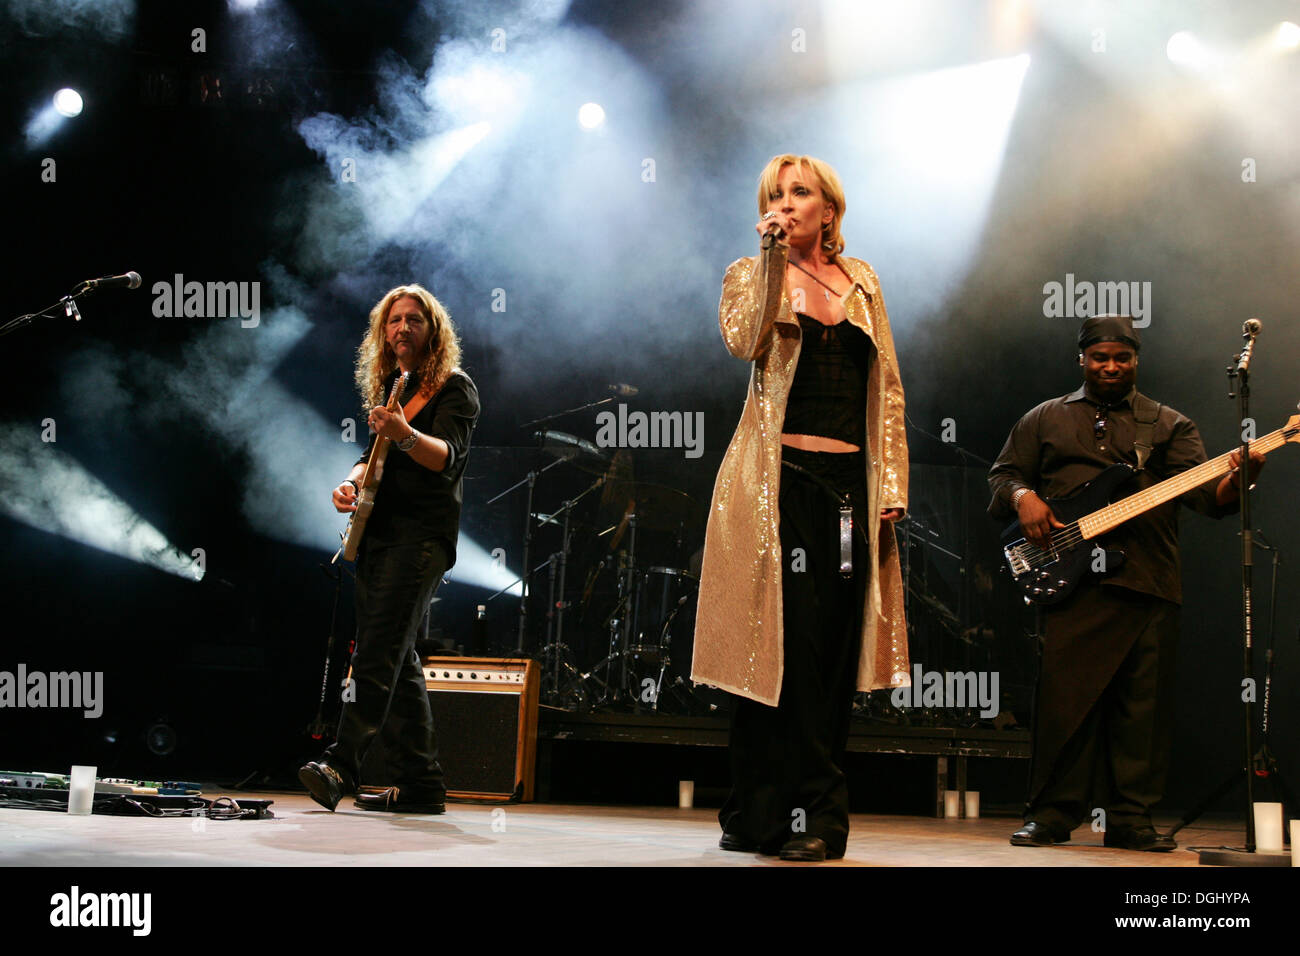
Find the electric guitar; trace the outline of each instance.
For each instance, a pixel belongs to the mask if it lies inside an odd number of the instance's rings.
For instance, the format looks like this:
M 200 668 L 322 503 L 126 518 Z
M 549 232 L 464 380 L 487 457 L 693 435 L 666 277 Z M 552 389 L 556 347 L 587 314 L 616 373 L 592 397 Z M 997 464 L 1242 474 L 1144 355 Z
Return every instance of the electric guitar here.
M 342 533 L 343 543 L 334 559 L 335 563 L 340 556 L 349 561 L 355 560 L 367 521 L 373 508 L 385 460 L 392 441 L 384 436 L 377 436 L 363 476 L 356 500 L 357 509 L 350 517 L 346 530 Z M 386 407 L 391 411 L 397 408 L 410 373 L 403 372 L 394 383 Z
M 1111 504 L 1111 495 L 1137 472 L 1125 462 L 1112 465 L 1068 497 L 1045 500 L 1053 513 L 1066 527 L 1052 531 L 1048 549 L 1042 549 L 1026 540 L 1017 520 L 1004 531 L 1004 554 L 1016 584 L 1021 588 L 1026 603 L 1049 605 L 1065 600 L 1090 569 L 1094 560 L 1094 540 L 1124 522 L 1231 471 L 1231 451 Z M 1300 415 L 1292 416 L 1286 426 L 1251 442 L 1250 447 L 1266 454 L 1289 441 L 1300 442 Z M 1117 570 L 1125 558 L 1122 551 L 1106 551 L 1103 564 L 1106 573 Z

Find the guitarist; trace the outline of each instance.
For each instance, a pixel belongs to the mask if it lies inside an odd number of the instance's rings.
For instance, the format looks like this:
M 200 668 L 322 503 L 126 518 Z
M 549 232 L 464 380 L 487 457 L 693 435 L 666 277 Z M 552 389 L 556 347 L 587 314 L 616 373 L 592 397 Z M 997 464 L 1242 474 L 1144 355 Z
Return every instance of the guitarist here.
M 378 794 L 358 794 L 354 805 L 361 809 L 432 813 L 444 812 L 445 790 L 424 676 L 414 647 L 417 629 L 444 574 L 455 562 L 464 468 L 472 431 L 481 410 L 474 382 L 459 368 L 460 344 L 447 310 L 421 285 L 405 285 L 390 290 L 370 312 L 368 331 L 358 351 L 355 382 L 369 410 L 371 442 L 347 479 L 333 490 L 333 503 L 340 513 L 356 512 L 358 491 L 369 460 L 381 442 L 391 442 L 356 562 L 356 647 L 352 662 L 354 700 L 344 700 L 336 741 L 320 760 L 304 765 L 298 776 L 316 801 L 332 812 L 343 797 L 355 792 L 359 769 L 374 738 L 382 732 L 396 785 Z M 400 372 L 410 373 L 406 390 L 391 410 L 384 402 Z
M 1099 547 L 1124 552 L 1122 564 L 1113 553 L 1105 556 L 1107 574 L 1086 577 L 1065 601 L 1043 609 L 1041 671 L 1036 696 L 1029 794 L 1023 827 L 1010 836 L 1013 846 L 1048 846 L 1069 841 L 1072 829 L 1105 809 L 1105 846 L 1144 851 L 1174 850 L 1174 839 L 1155 832 L 1150 810 L 1163 796 L 1169 759 L 1175 650 L 1181 594 L 1177 530 L 1178 504 L 1215 518 L 1238 511 L 1239 475 L 1235 458 L 1233 472 L 1137 516 L 1105 535 Z M 1015 425 L 990 473 L 990 516 L 1003 521 L 1016 516 L 1027 540 L 1044 548 L 1052 531 L 1064 526 L 1043 499 L 1066 497 L 1117 461 L 1143 467 L 1119 496 L 1142 490 L 1207 460 L 1196 425 L 1187 417 L 1140 394 L 1135 387 L 1141 338 L 1128 316 L 1087 318 L 1077 337 L 1084 382 L 1076 391 L 1036 406 Z M 1252 451 L 1252 479 L 1264 457 Z

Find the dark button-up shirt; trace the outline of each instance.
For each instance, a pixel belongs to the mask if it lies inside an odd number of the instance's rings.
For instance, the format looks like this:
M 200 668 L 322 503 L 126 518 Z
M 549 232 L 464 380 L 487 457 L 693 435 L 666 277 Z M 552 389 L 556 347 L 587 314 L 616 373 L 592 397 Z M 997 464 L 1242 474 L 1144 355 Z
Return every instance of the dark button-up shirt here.
M 363 539 L 363 545 L 373 547 L 437 539 L 444 543 L 454 565 L 462 498 L 462 480 L 472 433 L 480 413 L 478 393 L 470 377 L 461 371 L 454 371 L 439 392 L 409 421 L 412 427 L 427 435 L 442 439 L 448 444 L 449 458 L 441 472 L 427 468 L 396 448 L 390 448 L 383 466 L 383 473 Z M 404 399 L 408 401 L 419 388 L 418 376 L 413 376 Z M 374 434 L 359 462 L 367 462 L 375 441 Z M 391 380 L 385 383 L 385 393 L 391 386 Z
M 988 513 L 997 520 L 1016 519 L 1010 496 L 1021 487 L 1028 487 L 1044 499 L 1067 497 L 1110 465 L 1121 461 L 1137 467 L 1133 405 L 1136 389 L 1114 406 L 1104 406 L 1081 387 L 1073 393 L 1037 405 L 1015 425 L 989 475 L 992 498 Z M 1102 549 L 1123 551 L 1126 559 L 1118 571 L 1104 578 L 1106 583 L 1181 603 L 1181 572 L 1177 541 L 1177 511 L 1179 503 L 1214 518 L 1236 511 L 1236 506 L 1221 509 L 1215 501 L 1217 478 L 1130 520 L 1100 538 Z M 1205 462 L 1206 455 L 1196 424 L 1178 412 L 1162 404 L 1153 431 L 1153 448 L 1145 469 L 1118 491 L 1116 498 L 1126 497 Z M 1100 410 L 1105 418 L 1105 429 L 1096 428 Z

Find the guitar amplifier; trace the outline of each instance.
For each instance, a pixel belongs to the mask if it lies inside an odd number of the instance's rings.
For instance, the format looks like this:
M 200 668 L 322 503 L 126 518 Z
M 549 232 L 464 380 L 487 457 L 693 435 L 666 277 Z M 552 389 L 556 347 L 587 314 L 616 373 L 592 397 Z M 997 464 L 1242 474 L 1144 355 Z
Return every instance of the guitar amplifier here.
M 426 659 L 423 667 L 449 798 L 529 802 L 533 800 L 539 699 L 538 663 L 524 659 L 447 657 Z M 366 786 L 391 785 L 380 735 L 371 747 L 362 766 L 361 780 Z

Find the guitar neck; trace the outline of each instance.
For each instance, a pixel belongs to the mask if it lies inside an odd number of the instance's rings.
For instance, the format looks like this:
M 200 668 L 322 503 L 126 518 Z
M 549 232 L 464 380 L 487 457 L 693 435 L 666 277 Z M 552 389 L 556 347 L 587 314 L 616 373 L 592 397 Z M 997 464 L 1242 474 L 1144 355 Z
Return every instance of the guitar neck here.
M 1231 471 L 1230 459 L 1232 452 L 1228 452 L 1140 492 L 1107 506 L 1079 520 L 1078 525 L 1083 537 L 1090 540 L 1141 514 Z M 1250 448 L 1266 454 L 1284 444 L 1294 433 L 1294 428 L 1281 428 L 1252 442 Z
M 375 444 L 362 477 L 361 488 L 367 488 L 371 487 L 379 482 L 384 462 L 390 446 L 391 440 L 381 435 L 376 435 Z M 400 396 L 407 380 L 407 374 L 403 372 L 394 383 L 386 407 L 391 411 L 400 404 Z
M 361 488 L 368 488 L 378 483 L 380 473 L 390 445 L 390 440 L 381 435 L 377 435 L 375 444 L 362 477 Z

